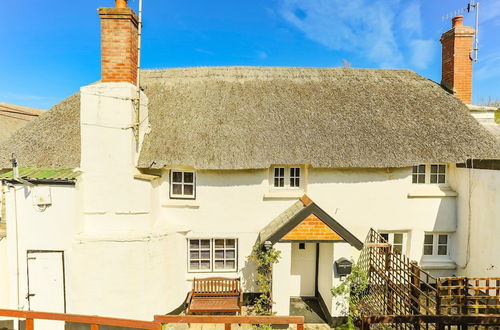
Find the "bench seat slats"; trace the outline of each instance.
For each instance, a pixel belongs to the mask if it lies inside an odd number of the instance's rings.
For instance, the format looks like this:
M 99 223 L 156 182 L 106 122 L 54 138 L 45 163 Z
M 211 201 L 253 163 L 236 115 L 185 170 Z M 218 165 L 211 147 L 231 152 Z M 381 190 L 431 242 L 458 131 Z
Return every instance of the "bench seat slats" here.
M 193 283 L 193 287 L 187 303 L 187 313 L 202 312 L 241 312 L 242 302 L 242 291 L 240 285 L 240 278 L 215 278 L 194 279 Z

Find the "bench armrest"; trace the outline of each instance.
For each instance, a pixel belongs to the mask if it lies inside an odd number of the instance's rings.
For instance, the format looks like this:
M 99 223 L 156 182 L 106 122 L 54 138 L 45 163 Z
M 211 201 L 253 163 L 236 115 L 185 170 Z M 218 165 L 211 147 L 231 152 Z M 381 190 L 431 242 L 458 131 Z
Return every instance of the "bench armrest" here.
M 239 306 L 242 307 L 243 305 L 243 291 L 240 292 L 239 302 Z
M 187 296 L 187 297 L 185 301 L 185 307 L 188 307 L 192 299 L 192 292 L 190 291 Z

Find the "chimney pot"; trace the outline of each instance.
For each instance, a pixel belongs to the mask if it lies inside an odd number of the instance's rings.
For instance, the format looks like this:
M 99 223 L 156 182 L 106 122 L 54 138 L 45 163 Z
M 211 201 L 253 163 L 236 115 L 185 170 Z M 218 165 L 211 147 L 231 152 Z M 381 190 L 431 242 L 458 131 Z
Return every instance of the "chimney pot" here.
M 457 16 L 452 18 L 452 27 L 461 26 L 463 25 L 463 16 Z
M 118 8 L 127 8 L 127 1 L 129 0 L 115 0 L 115 7 Z

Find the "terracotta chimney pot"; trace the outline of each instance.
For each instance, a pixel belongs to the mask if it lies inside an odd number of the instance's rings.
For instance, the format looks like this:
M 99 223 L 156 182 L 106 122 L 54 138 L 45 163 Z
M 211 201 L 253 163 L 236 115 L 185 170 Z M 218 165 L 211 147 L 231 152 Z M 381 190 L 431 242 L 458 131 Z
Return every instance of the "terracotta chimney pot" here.
M 452 18 L 452 27 L 458 26 L 462 26 L 463 24 L 463 16 L 457 16 Z
M 127 1 L 129 0 L 115 0 L 115 7 L 118 8 L 127 8 Z

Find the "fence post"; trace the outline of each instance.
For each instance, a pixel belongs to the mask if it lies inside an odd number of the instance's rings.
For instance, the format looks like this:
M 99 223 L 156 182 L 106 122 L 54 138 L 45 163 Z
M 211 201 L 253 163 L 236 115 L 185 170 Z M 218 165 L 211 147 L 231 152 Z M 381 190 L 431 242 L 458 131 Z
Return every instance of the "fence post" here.
M 26 330 L 34 330 L 34 319 L 30 318 L 27 318 L 26 321 Z
M 91 330 L 99 330 L 99 325 L 95 324 L 91 324 L 90 329 Z
M 418 265 L 416 261 L 411 261 L 411 280 L 410 295 L 415 299 L 409 303 L 413 305 L 412 312 L 414 314 L 420 314 L 420 309 L 419 300 L 420 294 L 418 289 L 420 289 L 420 271 L 418 267 Z
M 463 287 L 462 291 L 464 296 L 463 299 L 463 305 L 462 314 L 464 315 L 468 315 L 468 297 L 467 299 L 468 293 L 468 279 L 469 278 L 465 277 L 463 279 Z
M 231 323 L 225 323 L 225 330 L 231 330 Z
M 437 290 L 436 297 L 436 315 L 441 315 L 441 286 L 442 286 L 441 282 L 441 278 L 439 278 L 437 279 L 436 290 Z

